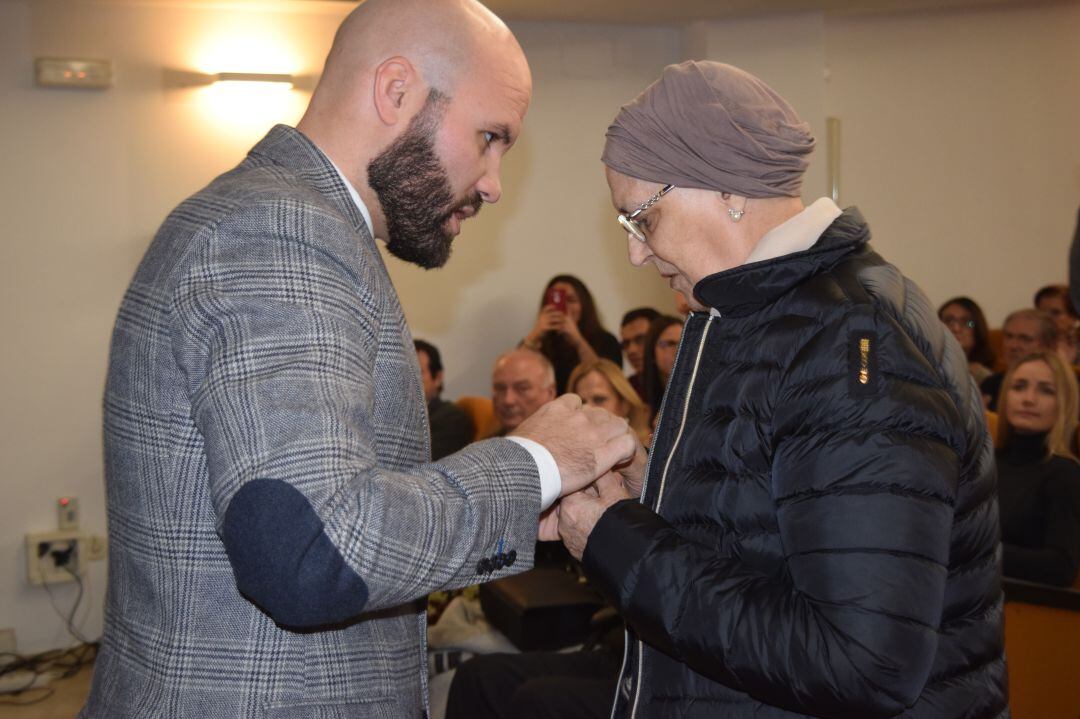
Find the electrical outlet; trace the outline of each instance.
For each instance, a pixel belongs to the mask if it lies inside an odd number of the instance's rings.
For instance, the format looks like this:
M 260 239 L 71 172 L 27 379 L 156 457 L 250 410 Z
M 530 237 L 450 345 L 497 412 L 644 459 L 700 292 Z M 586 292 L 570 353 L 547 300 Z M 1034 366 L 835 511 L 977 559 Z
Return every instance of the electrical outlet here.
M 93 535 L 86 538 L 84 549 L 84 559 L 87 561 L 100 561 L 106 559 L 107 553 L 107 537 L 102 535 Z
M 77 531 L 59 531 L 55 532 L 26 534 L 27 568 L 27 576 L 30 584 L 38 586 L 48 583 L 70 582 L 75 580 L 73 574 L 81 575 L 82 569 L 80 551 L 83 538 Z

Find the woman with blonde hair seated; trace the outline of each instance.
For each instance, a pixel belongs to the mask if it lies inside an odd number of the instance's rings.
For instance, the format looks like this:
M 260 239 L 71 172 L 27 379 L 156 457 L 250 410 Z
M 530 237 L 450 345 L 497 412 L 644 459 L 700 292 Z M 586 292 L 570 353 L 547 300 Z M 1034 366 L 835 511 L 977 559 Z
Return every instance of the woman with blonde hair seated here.
M 618 366 L 608 359 L 599 358 L 576 365 L 569 377 L 567 383 L 568 392 L 578 394 L 586 405 L 602 407 L 617 416 L 625 418 L 644 444 L 648 445 L 650 437 L 649 420 L 649 411 Z
M 998 487 L 1005 576 L 1060 586 L 1069 586 L 1075 581 L 1080 563 L 1080 469 L 1075 452 L 1079 395 L 1076 376 L 1054 351 L 1031 354 L 1020 360 L 1005 376 L 999 401 L 999 449 L 996 454 L 999 479 Z

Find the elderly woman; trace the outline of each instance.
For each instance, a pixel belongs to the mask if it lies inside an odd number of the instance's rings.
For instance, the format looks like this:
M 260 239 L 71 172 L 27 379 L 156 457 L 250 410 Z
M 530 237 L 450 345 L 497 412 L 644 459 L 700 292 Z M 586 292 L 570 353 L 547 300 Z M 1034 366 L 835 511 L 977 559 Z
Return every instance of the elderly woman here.
M 1080 467 L 1075 456 L 1078 398 L 1077 382 L 1074 374 L 1054 352 L 1040 352 L 1024 358 L 1006 374 L 1000 401 L 999 437 L 1001 448 L 996 454 L 1005 575 L 1060 586 L 1069 586 L 1075 581 L 1080 563 Z
M 997 554 L 997 521 L 990 439 L 967 361 L 922 292 L 869 246 L 869 228 L 857 209 L 842 210 L 825 197 L 804 208 L 799 187 L 815 140 L 791 106 L 761 80 L 730 65 L 693 61 L 667 67 L 659 80 L 619 112 L 608 132 L 602 160 L 633 265 L 653 267 L 692 304 L 644 475 L 639 466 L 600 479 L 593 488 L 562 498 L 558 531 L 597 589 L 619 610 L 631 629 L 613 716 L 654 717 L 998 717 L 1007 711 Z M 622 501 L 639 490 L 641 501 Z

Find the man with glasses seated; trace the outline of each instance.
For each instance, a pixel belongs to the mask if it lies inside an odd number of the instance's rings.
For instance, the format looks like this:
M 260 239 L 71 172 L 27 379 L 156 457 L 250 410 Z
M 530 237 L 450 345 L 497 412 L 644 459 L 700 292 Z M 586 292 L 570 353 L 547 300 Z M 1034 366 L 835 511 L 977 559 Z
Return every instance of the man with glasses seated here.
M 645 348 L 645 343 L 650 327 L 650 322 L 660 314 L 656 310 L 650 307 L 639 307 L 626 312 L 621 320 L 620 331 L 620 345 L 626 361 L 634 372 L 628 378 L 631 385 L 640 396 L 643 392 L 642 373 L 644 368 Z
M 872 249 L 868 224 L 854 207 L 843 211 L 825 197 L 804 208 L 799 189 L 815 139 L 791 106 L 761 80 L 727 64 L 691 61 L 669 67 L 639 98 L 622 108 L 609 130 L 602 160 L 634 266 L 652 265 L 692 303 L 654 437 L 647 470 L 605 475 L 592 486 L 561 500 L 558 531 L 592 583 L 621 614 L 629 631 L 612 717 L 949 717 L 1008 717 L 1003 647 L 999 533 L 991 446 L 980 399 L 963 355 L 921 290 Z

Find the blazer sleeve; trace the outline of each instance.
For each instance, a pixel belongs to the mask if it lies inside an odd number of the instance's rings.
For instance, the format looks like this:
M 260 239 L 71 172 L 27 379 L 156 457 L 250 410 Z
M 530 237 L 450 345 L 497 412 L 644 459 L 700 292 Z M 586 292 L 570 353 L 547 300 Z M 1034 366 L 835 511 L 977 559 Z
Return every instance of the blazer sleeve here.
M 401 391 L 374 374 L 379 332 L 385 332 L 381 273 L 359 249 L 349 258 L 331 248 L 348 246 L 318 238 L 355 238 L 353 229 L 327 211 L 289 199 L 261 202 L 231 213 L 197 244 L 175 291 L 170 330 L 174 357 L 185 381 L 194 421 L 203 439 L 210 493 L 221 535 L 240 591 L 284 626 L 317 626 L 342 622 L 364 612 L 405 604 L 437 589 L 461 587 L 529 567 L 536 538 L 540 493 L 536 464 L 524 449 L 503 438 L 484 441 L 435 463 L 393 470 L 380 457 L 394 457 L 393 437 L 376 439 L 372 418 L 375 402 L 392 402 Z
M 851 386 L 850 368 L 842 362 L 853 328 L 845 323 L 826 330 L 803 351 L 815 358 L 786 380 L 778 398 L 771 477 L 776 520 L 784 555 L 782 570 L 767 574 L 746 565 L 738 556 L 683 538 L 678 529 L 642 505 L 629 500 L 612 506 L 590 534 L 583 561 L 588 575 L 621 613 L 641 639 L 702 674 L 772 705 L 814 716 L 892 717 L 916 702 L 934 662 L 946 583 L 952 513 L 959 471 L 959 455 L 946 439 L 960 419 L 944 390 L 923 384 L 895 355 L 914 350 L 887 327 L 867 321 L 876 343 L 872 393 Z

